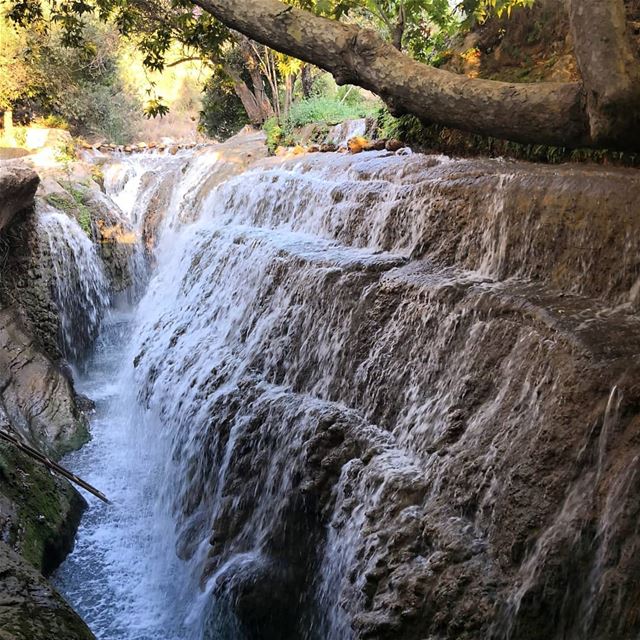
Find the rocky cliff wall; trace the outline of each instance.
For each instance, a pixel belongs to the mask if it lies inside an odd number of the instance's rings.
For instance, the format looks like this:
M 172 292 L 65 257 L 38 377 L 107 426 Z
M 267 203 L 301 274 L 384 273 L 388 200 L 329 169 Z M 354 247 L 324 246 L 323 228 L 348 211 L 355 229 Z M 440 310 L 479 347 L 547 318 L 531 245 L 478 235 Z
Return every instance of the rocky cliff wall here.
M 26 212 L 33 206 L 35 193 L 39 182 L 38 176 L 32 169 L 20 164 L 4 162 L 0 174 L 0 192 L 2 196 L 0 203 L 0 231 L 11 223 L 18 214 Z
M 52 359 L 58 356 L 53 325 L 56 309 L 49 289 L 36 287 L 36 270 L 31 268 L 22 273 L 16 264 L 27 264 L 38 256 L 32 252 L 34 194 L 38 185 L 38 176 L 29 168 L 0 163 L 0 247 L 2 262 L 0 277 L 0 428 L 11 432 L 54 457 L 80 445 L 88 436 L 86 419 L 78 409 L 71 379 Z M 49 471 L 5 442 L 0 447 L 0 600 L 0 626 L 2 637 L 14 640 L 48 640 L 59 637 L 88 640 L 93 636 L 77 616 L 46 582 L 43 576 L 52 572 L 72 548 L 76 528 L 85 505 L 84 500 L 67 481 L 52 476 Z M 21 287 L 14 287 L 16 277 L 23 283 Z M 15 261 L 16 254 L 25 262 Z

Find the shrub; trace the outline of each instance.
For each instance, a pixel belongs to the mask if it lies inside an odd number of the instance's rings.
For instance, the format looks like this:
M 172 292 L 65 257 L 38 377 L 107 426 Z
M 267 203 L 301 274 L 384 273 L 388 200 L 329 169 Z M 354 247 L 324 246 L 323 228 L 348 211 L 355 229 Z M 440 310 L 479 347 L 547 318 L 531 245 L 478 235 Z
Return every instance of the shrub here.
M 249 122 L 247 115 L 240 100 L 234 91 L 231 82 L 223 77 L 222 74 L 214 74 L 205 87 L 200 115 L 199 128 L 209 136 L 214 138 L 225 139 L 235 134 Z
M 298 127 L 313 123 L 337 124 L 345 120 L 365 117 L 374 113 L 378 105 L 373 102 L 363 100 L 361 97 L 357 98 L 360 93 L 355 91 L 356 95 L 350 100 L 340 100 L 337 95 L 335 97 L 321 96 L 308 98 L 293 104 L 288 119 L 288 124 L 293 127 Z
M 35 118 L 32 124 L 38 127 L 60 129 L 68 131 L 70 127 L 69 123 L 62 116 L 55 114 L 51 114 L 44 116 Z
M 263 128 L 267 138 L 266 143 L 268 148 L 271 153 L 275 152 L 275 149 L 281 144 L 283 136 L 283 130 L 277 118 L 275 117 L 270 118 L 264 123 Z

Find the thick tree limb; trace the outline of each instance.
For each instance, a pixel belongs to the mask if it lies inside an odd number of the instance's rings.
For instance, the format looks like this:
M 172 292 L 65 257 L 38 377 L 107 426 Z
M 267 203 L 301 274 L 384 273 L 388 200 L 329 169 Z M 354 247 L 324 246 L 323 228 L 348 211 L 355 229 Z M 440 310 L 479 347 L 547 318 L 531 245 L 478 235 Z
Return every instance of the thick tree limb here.
M 404 55 L 371 31 L 319 17 L 274 0 L 193 0 L 193 2 L 228 26 L 259 42 L 331 72 L 339 83 L 355 84 L 379 94 L 396 113 L 409 112 L 427 121 L 473 132 L 521 142 L 568 146 L 588 145 L 592 142 L 582 87 L 577 83 L 516 84 L 468 78 L 419 63 Z
M 540 143 L 569 147 L 588 146 L 638 150 L 640 146 L 640 65 L 631 48 L 626 28 L 624 0 L 567 0 L 578 62 L 584 83 L 553 83 L 519 84 L 473 79 L 433 68 L 410 59 L 371 31 L 319 17 L 274 0 L 192 0 L 227 25 L 266 45 L 331 72 L 339 83 L 357 84 L 380 95 L 395 113 L 411 113 L 426 121 L 486 135 L 527 143 Z

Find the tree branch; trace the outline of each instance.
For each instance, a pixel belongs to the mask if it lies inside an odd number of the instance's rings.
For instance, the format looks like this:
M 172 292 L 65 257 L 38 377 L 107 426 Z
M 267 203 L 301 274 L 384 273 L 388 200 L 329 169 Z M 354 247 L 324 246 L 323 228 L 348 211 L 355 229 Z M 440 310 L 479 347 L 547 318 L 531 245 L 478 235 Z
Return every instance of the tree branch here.
M 165 69 L 177 66 L 181 64 L 193 61 L 198 61 L 208 65 L 212 65 L 211 61 L 206 59 L 199 56 L 194 56 L 190 57 L 185 57 L 167 64 L 165 64 Z
M 583 146 L 591 143 L 582 87 L 579 83 L 556 83 L 516 84 L 468 78 L 422 64 L 404 55 L 371 31 L 317 16 L 273 0 L 194 0 L 193 2 L 228 26 L 241 32 L 254 40 L 331 72 L 340 84 L 356 84 L 381 96 L 395 112 L 409 112 L 426 121 L 486 135 L 527 143 L 539 143 L 562 146 Z

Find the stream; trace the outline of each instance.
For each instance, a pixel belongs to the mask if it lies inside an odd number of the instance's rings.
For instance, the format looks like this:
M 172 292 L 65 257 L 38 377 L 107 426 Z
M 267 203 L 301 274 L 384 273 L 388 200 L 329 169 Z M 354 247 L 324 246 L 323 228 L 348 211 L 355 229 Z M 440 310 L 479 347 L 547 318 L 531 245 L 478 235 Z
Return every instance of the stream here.
M 65 463 L 83 478 L 106 492 L 113 504 L 106 505 L 88 496 L 90 506 L 81 522 L 74 551 L 56 574 L 55 584 L 76 609 L 99 638 L 118 640 L 184 640 L 188 637 L 186 620 L 189 593 L 184 590 L 184 569 L 175 555 L 173 526 L 159 506 L 159 477 L 165 452 L 160 443 L 141 428 L 140 418 L 135 411 L 136 401 L 130 382 L 129 349 L 135 311 L 110 312 L 103 324 L 95 349 L 77 383 L 78 390 L 95 401 L 96 409 L 91 421 L 92 440 L 80 450 L 67 456 Z

